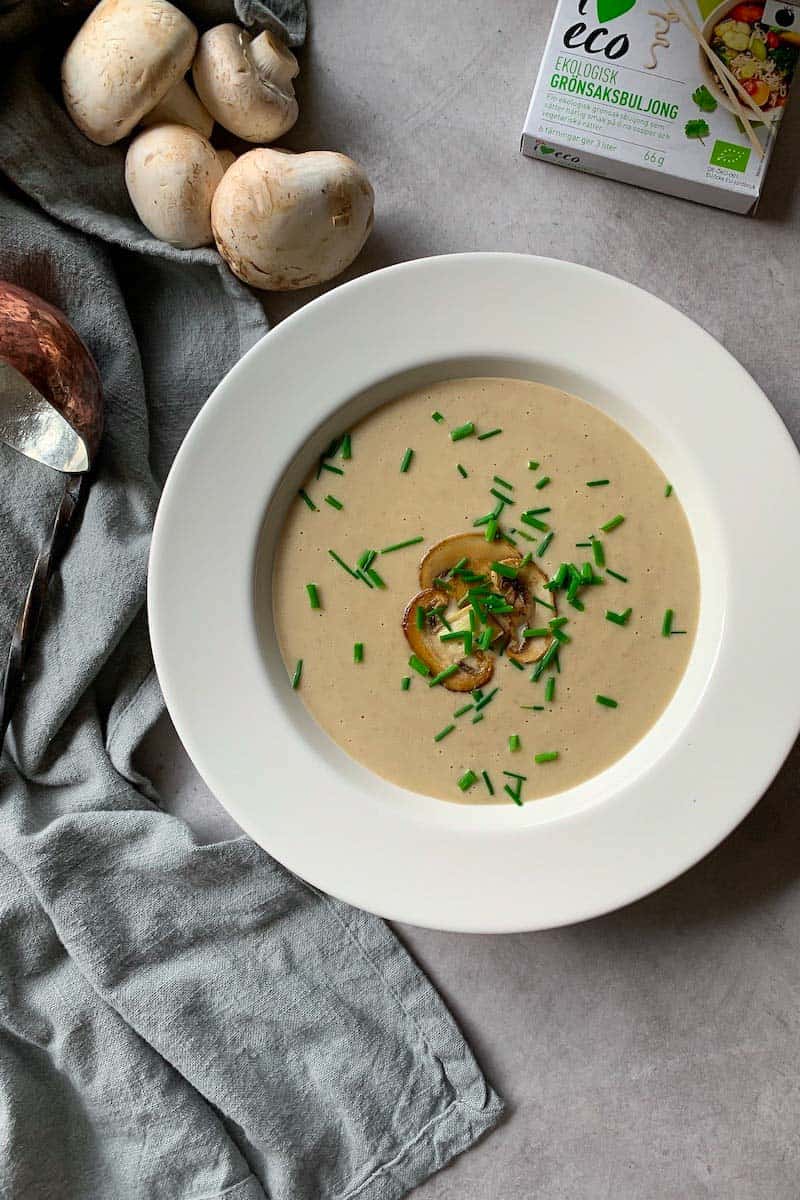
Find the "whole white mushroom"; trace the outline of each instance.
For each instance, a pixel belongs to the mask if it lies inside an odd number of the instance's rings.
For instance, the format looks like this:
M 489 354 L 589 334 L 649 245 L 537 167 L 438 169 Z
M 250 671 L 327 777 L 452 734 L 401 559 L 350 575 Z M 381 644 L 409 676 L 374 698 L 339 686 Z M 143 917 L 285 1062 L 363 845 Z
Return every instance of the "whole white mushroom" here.
M 295 55 L 272 32 L 264 31 L 255 38 L 235 24 L 227 23 L 208 30 L 201 38 L 193 66 L 193 79 L 197 93 L 206 108 L 225 129 L 250 142 L 271 142 L 286 133 L 297 121 L 298 107 L 292 82 L 299 70 Z
M 63 96 L 69 114 L 80 130 L 95 143 L 108 146 L 126 136 L 147 112 L 153 109 L 185 74 L 191 64 L 197 43 L 197 30 L 190 20 L 167 0 L 100 0 L 74 38 L 63 59 L 61 73 Z
M 126 155 L 125 176 L 128 191 L 139 218 L 154 236 L 177 247 L 191 248 L 209 244 L 213 241 L 210 216 L 212 199 L 224 173 L 223 164 L 208 140 L 191 127 L 163 123 L 146 130 L 133 139 Z
M 343 271 L 358 255 L 373 226 L 374 192 L 363 170 L 348 156 L 330 152 L 289 153 L 262 147 L 243 154 L 226 172 L 212 202 L 212 226 L 217 248 L 236 276 L 256 288 L 280 291 L 306 287 L 328 280 Z

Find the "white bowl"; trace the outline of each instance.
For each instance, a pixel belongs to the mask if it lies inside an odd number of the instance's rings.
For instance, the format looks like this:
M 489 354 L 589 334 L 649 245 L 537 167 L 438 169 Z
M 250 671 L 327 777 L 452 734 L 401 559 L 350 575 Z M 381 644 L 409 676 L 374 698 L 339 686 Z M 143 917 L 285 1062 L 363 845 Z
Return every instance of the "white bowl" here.
M 158 513 L 150 563 L 149 612 L 155 659 L 167 704 L 183 743 L 208 785 L 246 832 L 288 867 L 325 891 L 383 915 L 431 927 L 492 932 L 542 928 L 581 920 L 622 905 L 665 883 L 707 853 L 744 817 L 774 777 L 800 727 L 800 635 L 796 522 L 800 507 L 800 462 L 787 430 L 753 380 L 709 335 L 668 305 L 620 280 L 569 263 L 518 255 L 472 254 L 415 261 L 358 279 L 316 300 L 265 337 L 227 376 L 202 410 L 175 460 Z M 333 435 L 378 404 L 422 382 L 473 373 L 533 378 L 567 389 L 599 406 L 638 438 L 670 477 L 691 521 L 701 567 L 702 604 L 696 641 L 685 678 L 665 712 L 643 740 L 602 774 L 564 793 L 524 806 L 455 806 L 392 786 L 352 760 L 317 727 L 288 683 L 272 629 L 268 584 L 273 550 L 286 509 L 308 468 Z

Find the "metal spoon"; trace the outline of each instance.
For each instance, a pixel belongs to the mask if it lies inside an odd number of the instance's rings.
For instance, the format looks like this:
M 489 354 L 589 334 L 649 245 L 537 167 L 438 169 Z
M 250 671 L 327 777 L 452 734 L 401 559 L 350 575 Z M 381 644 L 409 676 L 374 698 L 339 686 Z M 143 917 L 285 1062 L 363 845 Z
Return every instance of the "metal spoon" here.
M 28 589 L 13 633 L 0 697 L 0 750 L 21 689 L 26 661 L 42 611 L 50 577 L 67 548 L 73 520 L 89 487 L 89 473 L 100 442 L 103 425 L 103 398 L 98 369 L 85 345 L 60 310 L 21 287 L 0 280 L 0 440 L 26 456 L 64 474 L 64 492 L 51 530 L 39 553 Z

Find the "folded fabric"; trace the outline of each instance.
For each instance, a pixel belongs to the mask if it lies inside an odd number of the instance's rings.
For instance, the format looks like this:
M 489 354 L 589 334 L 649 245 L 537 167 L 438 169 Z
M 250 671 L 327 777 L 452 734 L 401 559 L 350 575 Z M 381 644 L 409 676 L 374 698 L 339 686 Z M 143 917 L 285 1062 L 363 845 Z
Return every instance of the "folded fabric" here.
M 37 0 L 0 14 L 4 64 L 0 83 L 0 276 L 29 288 L 65 311 L 98 361 L 106 396 L 106 430 L 97 474 L 74 542 L 53 584 L 13 731 L 0 760 L 0 1108 L 6 1124 L 0 1146 L 0 1195 L 22 1200 L 209 1200 L 309 1200 L 399 1197 L 496 1123 L 502 1108 L 436 992 L 381 921 L 331 900 L 293 877 L 247 838 L 201 847 L 185 825 L 165 813 L 132 763 L 137 746 L 163 708 L 149 652 L 144 606 L 147 553 L 160 484 L 187 426 L 221 376 L 266 329 L 260 302 L 232 277 L 213 250 L 179 251 L 157 242 L 138 223 L 124 189 L 121 147 L 94 147 L 74 128 L 58 102 L 58 60 L 82 6 Z M 0 653 L 4 657 L 22 593 L 61 487 L 60 476 L 0 445 Z M 249 24 L 278 26 L 297 45 L 305 32 L 305 7 L 297 0 L 267 7 L 258 0 L 238 0 L 237 15 Z M 186 7 L 201 22 L 233 18 L 233 7 L 211 0 Z

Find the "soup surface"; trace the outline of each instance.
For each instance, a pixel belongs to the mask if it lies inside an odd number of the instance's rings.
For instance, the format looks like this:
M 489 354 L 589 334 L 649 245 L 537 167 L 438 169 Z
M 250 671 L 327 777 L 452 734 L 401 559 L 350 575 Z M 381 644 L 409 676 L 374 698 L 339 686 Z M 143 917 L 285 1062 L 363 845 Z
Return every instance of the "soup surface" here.
M 289 677 L 303 660 L 297 693 L 321 727 L 347 752 L 379 775 L 417 792 L 459 803 L 525 803 L 569 788 L 610 766 L 642 738 L 667 705 L 687 666 L 699 612 L 699 575 L 694 544 L 683 508 L 658 466 L 638 442 L 600 410 L 567 393 L 536 383 L 496 377 L 451 380 L 414 391 L 368 414 L 310 477 L 287 515 L 273 570 L 274 621 Z

